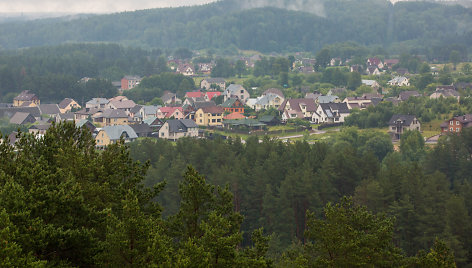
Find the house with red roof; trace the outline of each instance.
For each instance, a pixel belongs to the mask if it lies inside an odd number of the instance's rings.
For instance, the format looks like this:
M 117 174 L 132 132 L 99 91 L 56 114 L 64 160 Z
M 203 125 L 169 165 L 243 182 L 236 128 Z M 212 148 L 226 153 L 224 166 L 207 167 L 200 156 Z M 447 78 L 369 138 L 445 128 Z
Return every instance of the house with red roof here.
M 180 119 L 184 119 L 183 107 L 162 107 L 157 110 L 157 118 L 161 119 L 168 118 Z
M 216 97 L 221 96 L 221 92 L 217 91 L 213 91 L 211 92 L 206 92 L 204 97 L 206 101 L 211 101 L 212 99 L 212 98 Z
M 195 91 L 191 92 L 186 92 L 185 97 L 186 98 L 203 98 L 205 94 L 203 92 L 199 91 Z

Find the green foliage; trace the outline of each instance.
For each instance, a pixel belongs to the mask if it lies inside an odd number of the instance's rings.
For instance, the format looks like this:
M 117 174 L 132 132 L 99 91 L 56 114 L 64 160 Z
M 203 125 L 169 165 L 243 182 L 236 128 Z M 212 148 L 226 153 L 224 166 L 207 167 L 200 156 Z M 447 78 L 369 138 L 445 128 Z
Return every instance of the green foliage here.
M 328 203 L 324 210 L 324 219 L 317 219 L 313 213 L 308 213 L 308 224 L 306 234 L 307 242 L 305 246 L 306 257 L 310 266 L 317 267 L 364 267 L 368 266 L 379 267 L 395 267 L 401 264 L 403 257 L 399 248 L 395 247 L 392 241 L 393 233 L 393 220 L 382 215 L 375 215 L 370 212 L 364 207 L 354 205 L 351 199 L 347 198 L 343 198 L 339 203 L 335 205 Z

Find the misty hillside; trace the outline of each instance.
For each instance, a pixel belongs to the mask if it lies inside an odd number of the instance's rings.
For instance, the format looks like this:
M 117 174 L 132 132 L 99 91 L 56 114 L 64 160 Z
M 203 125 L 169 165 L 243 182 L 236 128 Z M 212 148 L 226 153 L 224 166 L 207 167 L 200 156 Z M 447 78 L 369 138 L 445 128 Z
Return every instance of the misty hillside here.
M 202 6 L 145 10 L 132 12 L 84 17 L 77 19 L 50 19 L 0 24 L 0 46 L 5 49 L 62 44 L 68 42 L 114 42 L 152 48 L 156 47 L 163 48 L 187 47 L 193 49 L 215 48 L 220 49 L 249 49 L 263 52 L 298 51 L 315 51 L 327 44 L 346 41 L 354 41 L 364 45 L 377 45 L 399 49 L 408 48 L 423 49 L 427 46 L 459 44 L 465 47 L 472 45 L 472 10 L 459 6 L 447 6 L 433 3 L 419 2 L 399 2 L 394 5 L 382 0 L 330 0 L 271 1 L 271 7 L 266 7 L 267 1 L 226 0 Z M 296 11 L 305 10 L 310 12 Z

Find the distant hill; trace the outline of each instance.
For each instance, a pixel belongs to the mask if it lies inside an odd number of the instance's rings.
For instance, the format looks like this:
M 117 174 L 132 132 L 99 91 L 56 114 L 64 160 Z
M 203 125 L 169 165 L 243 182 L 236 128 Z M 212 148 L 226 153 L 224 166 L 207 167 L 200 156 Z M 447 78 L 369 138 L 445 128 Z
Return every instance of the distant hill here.
M 233 50 L 237 48 L 267 52 L 296 51 L 315 51 L 327 44 L 348 41 L 354 41 L 362 45 L 373 46 L 377 45 L 398 50 L 414 48 L 420 50 L 433 46 L 456 44 L 466 48 L 472 44 L 472 10 L 459 6 L 449 6 L 425 2 L 399 2 L 394 5 L 384 0 L 311 0 L 319 8 L 315 10 L 307 9 L 306 1 L 291 1 L 279 0 L 275 6 L 288 8 L 293 10 L 264 6 L 264 1 L 227 0 L 201 6 L 144 10 L 114 14 L 80 17 L 74 20 L 69 17 L 20 22 L 0 23 L 0 46 L 5 49 L 63 44 L 69 42 L 112 42 L 148 48 L 170 48 L 187 47 L 193 49 L 202 49 L 211 48 Z M 292 4 L 298 2 L 305 4 L 298 8 Z M 296 11 L 301 9 L 311 12 Z

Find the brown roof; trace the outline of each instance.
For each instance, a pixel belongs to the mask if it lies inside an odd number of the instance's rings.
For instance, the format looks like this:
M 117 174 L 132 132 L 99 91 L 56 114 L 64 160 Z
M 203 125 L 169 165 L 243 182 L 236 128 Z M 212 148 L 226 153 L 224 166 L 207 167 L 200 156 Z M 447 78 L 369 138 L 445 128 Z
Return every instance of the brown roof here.
M 18 96 L 14 98 L 14 100 L 21 101 L 31 101 L 38 98 L 37 97 L 35 94 L 28 90 L 23 90 Z
M 300 98 L 302 99 L 293 99 L 285 100 L 279 108 L 281 111 L 285 110 L 285 107 L 287 103 L 289 103 L 291 109 L 301 112 L 300 104 L 305 104 L 307 107 L 307 112 L 315 112 L 317 108 L 317 106 L 314 99 Z
M 275 94 L 283 98 L 284 98 L 284 94 L 283 93 L 280 89 L 274 88 L 270 88 L 265 91 L 264 91 L 262 95 L 266 95 L 270 93 Z
M 113 109 L 108 109 L 104 111 L 103 112 L 101 116 L 101 117 L 106 118 L 126 118 L 128 117 L 125 111 L 121 110 Z
M 210 114 L 224 113 L 224 108 L 220 106 L 207 106 L 209 107 L 205 107 L 199 108 L 205 113 L 212 113 Z

